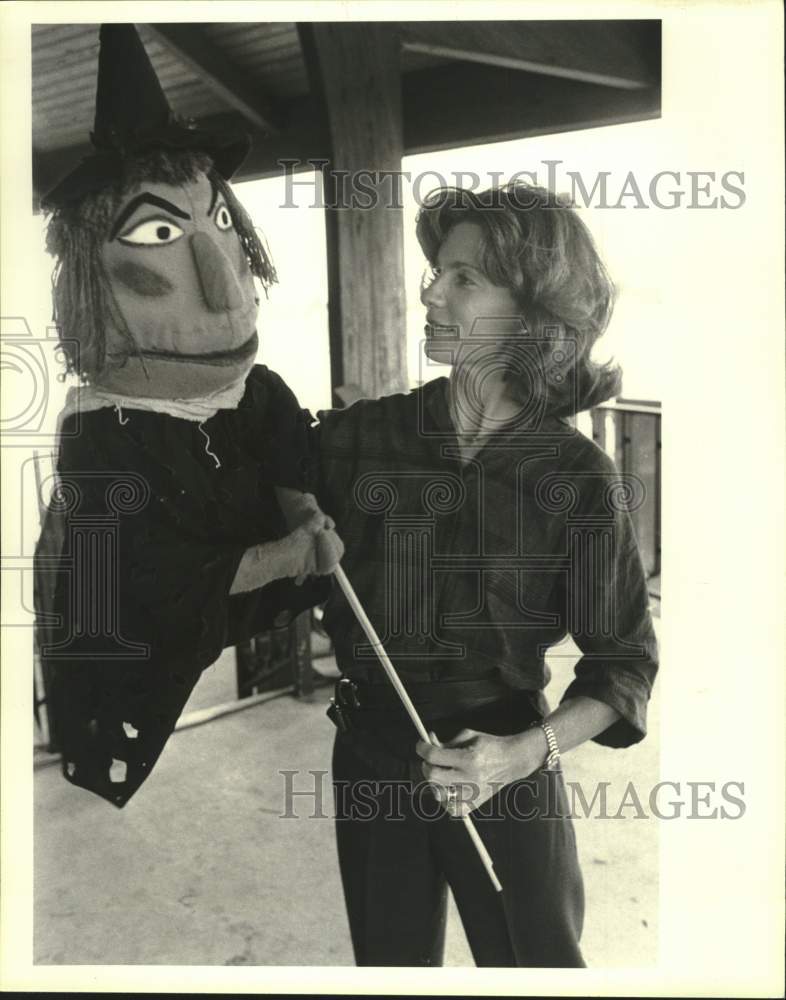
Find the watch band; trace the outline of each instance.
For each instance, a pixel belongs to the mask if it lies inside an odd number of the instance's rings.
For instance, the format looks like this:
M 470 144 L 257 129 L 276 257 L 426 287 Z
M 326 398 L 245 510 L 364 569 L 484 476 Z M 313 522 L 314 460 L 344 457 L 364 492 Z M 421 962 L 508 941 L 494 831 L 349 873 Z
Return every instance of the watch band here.
M 547 720 L 542 720 L 539 725 L 546 739 L 548 751 L 543 767 L 549 771 L 557 770 L 560 765 L 560 753 L 559 748 L 554 731 L 550 724 Z

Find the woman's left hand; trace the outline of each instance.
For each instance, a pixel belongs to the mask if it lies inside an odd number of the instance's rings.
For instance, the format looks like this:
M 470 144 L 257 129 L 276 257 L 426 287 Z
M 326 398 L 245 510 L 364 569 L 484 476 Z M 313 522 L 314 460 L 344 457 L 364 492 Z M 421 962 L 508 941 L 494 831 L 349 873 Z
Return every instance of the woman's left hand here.
M 512 782 L 529 776 L 543 764 L 547 754 L 547 747 L 542 733 L 537 727 L 517 734 L 500 736 L 464 729 L 449 741 L 437 746 L 419 740 L 415 749 L 423 761 L 422 770 L 425 777 L 432 785 L 441 803 L 454 816 L 463 817 L 489 799 L 504 786 Z M 437 742 L 433 732 L 430 737 Z

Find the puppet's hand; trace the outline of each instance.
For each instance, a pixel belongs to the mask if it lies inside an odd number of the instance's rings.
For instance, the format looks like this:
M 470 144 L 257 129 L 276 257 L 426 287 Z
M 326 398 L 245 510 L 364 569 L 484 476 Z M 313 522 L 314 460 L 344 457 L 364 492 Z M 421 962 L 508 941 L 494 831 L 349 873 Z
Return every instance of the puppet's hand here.
M 294 577 L 299 578 L 317 572 L 317 539 L 320 533 L 324 533 L 325 516 L 320 512 L 313 514 L 290 534 L 279 540 L 253 546 L 244 552 L 230 590 L 230 595 L 260 588 L 277 579 Z
M 332 573 L 343 557 L 345 549 L 342 540 L 333 528 L 333 523 L 331 519 L 329 529 L 320 531 L 316 538 L 316 573 L 326 575 Z
M 301 492 L 290 488 L 276 486 L 275 491 L 277 499 L 285 518 L 288 527 L 293 530 L 308 521 L 313 514 L 320 514 L 323 519 L 323 526 L 330 529 L 335 526 L 333 520 L 321 511 L 314 494 Z
M 342 541 L 334 529 L 334 523 L 331 518 L 323 515 L 325 519 L 323 528 L 317 534 L 314 539 L 315 551 L 315 568 L 310 571 L 320 575 L 327 575 L 333 572 L 342 559 L 345 549 Z M 295 581 L 297 585 L 301 585 L 306 577 L 306 573 L 297 577 Z
M 288 525 L 292 529 L 315 524 L 314 517 L 320 519 L 318 531 L 315 538 L 315 560 L 313 568 L 308 571 L 323 575 L 331 573 L 339 563 L 344 553 L 343 543 L 334 530 L 336 524 L 330 516 L 321 511 L 314 495 L 283 487 L 275 486 L 276 495 Z M 296 576 L 296 583 L 301 585 L 307 573 Z
M 317 507 L 309 516 L 282 541 L 291 546 L 293 562 L 291 571 L 287 575 L 295 577 L 296 583 L 300 584 L 309 575 L 321 572 L 319 568 L 319 539 L 325 532 L 325 516 Z

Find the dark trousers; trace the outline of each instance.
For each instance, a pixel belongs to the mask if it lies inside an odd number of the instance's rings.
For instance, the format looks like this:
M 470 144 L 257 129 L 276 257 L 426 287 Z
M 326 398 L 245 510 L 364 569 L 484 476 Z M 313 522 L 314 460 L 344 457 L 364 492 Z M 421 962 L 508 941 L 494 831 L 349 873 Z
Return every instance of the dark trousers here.
M 575 838 L 561 773 L 540 771 L 525 780 L 507 786 L 473 812 L 473 820 L 492 858 L 504 891 L 495 891 L 462 822 L 444 814 L 425 782 L 414 784 L 414 773 L 391 780 L 380 775 L 380 763 L 359 752 L 351 737 L 337 737 L 333 758 L 338 856 L 356 962 L 359 966 L 442 966 L 448 885 L 452 891 L 476 965 L 490 967 L 584 967 L 579 945 L 584 909 L 583 882 L 577 859 Z M 485 732 L 512 732 L 511 721 L 492 708 L 433 725 L 442 740 L 466 724 Z M 405 723 L 395 727 L 376 720 L 369 731 L 380 746 L 414 746 L 417 737 Z M 521 728 L 520 712 L 516 712 L 516 725 Z

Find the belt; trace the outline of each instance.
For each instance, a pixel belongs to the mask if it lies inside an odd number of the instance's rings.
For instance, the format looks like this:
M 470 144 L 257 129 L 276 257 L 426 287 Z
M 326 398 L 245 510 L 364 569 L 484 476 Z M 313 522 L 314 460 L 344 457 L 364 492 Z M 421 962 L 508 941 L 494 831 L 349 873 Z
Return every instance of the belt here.
M 489 702 L 501 701 L 515 692 L 495 674 L 471 680 L 407 683 L 406 689 L 416 708 L 432 718 L 441 716 L 445 717 Z M 406 717 L 405 710 L 394 688 L 389 684 L 361 684 L 343 676 L 336 684 L 334 694 L 327 712 L 328 716 L 342 732 L 347 732 L 358 724 L 362 726 L 370 714 L 384 713 L 391 721 L 397 717 Z
M 394 689 L 389 685 L 361 685 L 345 677 L 337 682 L 326 714 L 338 729 L 338 744 L 349 748 L 379 777 L 400 780 L 423 781 L 421 761 L 414 752 L 416 733 Z M 533 721 L 542 714 L 536 704 L 540 692 L 510 688 L 496 676 L 467 681 L 407 684 L 407 689 L 427 727 L 438 727 L 450 719 L 454 731 L 459 722 L 475 725 L 480 721 L 476 712 L 472 723 L 474 709 L 478 710 L 487 722 L 512 714 L 525 728 L 530 714 Z M 487 731 L 521 731 L 516 727 L 500 730 L 493 727 Z
M 429 666 L 422 662 L 416 670 L 408 669 L 406 665 L 396 666 L 397 672 L 407 688 L 412 684 L 431 682 L 439 682 L 444 675 L 444 660 L 442 664 Z M 375 661 L 372 665 L 367 666 L 352 660 L 350 672 L 353 681 L 359 684 L 368 684 L 383 687 L 389 687 L 389 683 L 379 663 Z M 480 675 L 484 678 L 497 673 L 496 668 L 492 668 L 486 674 Z M 456 682 L 468 679 L 459 677 Z M 478 680 L 477 676 L 471 679 Z

